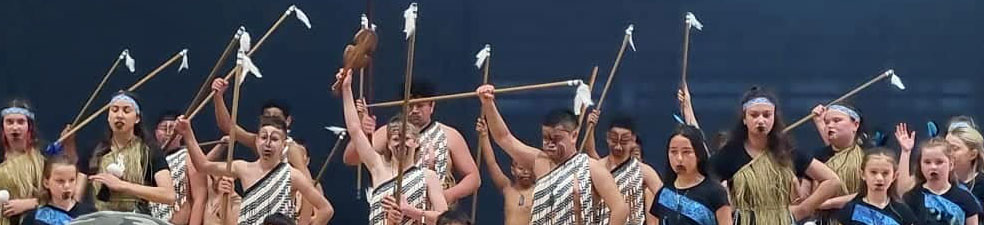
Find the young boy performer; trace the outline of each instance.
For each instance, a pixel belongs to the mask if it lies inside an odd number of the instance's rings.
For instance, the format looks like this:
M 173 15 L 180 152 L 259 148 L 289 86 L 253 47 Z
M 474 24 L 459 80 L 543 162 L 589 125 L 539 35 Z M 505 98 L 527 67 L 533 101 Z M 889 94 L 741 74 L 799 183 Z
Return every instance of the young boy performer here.
M 445 198 L 451 206 L 460 199 L 468 196 L 476 192 L 481 183 L 478 168 L 462 135 L 454 128 L 437 121 L 433 117 L 437 105 L 433 100 L 427 102 L 411 103 L 408 120 L 413 125 L 421 129 L 418 141 L 420 147 L 415 164 L 437 172 L 438 178 L 442 183 Z M 420 80 L 411 81 L 410 93 L 412 98 L 430 97 L 436 95 L 432 83 Z M 388 127 L 384 125 L 370 134 L 374 149 L 378 152 L 383 151 L 385 140 L 387 136 Z M 351 143 L 343 155 L 344 162 L 349 165 L 358 165 L 358 153 L 351 148 Z M 369 114 L 367 110 L 362 108 L 362 101 L 357 101 L 360 115 L 363 116 L 363 126 L 370 125 L 364 129 L 374 126 L 373 116 Z M 455 172 L 461 177 L 460 183 L 455 181 Z
M 503 173 L 498 164 L 494 154 L 486 123 L 484 119 L 479 118 L 476 124 L 476 130 L 479 135 L 479 147 L 483 155 L 483 159 L 494 185 L 502 192 L 504 199 L 504 208 L 505 224 L 510 225 L 521 225 L 530 224 L 533 201 L 532 189 L 535 179 L 531 170 L 520 165 L 515 161 L 512 162 L 510 171 L 514 180 L 511 180 Z
M 631 155 L 631 150 L 635 146 L 637 135 L 634 124 L 631 118 L 623 116 L 618 116 L 613 120 L 608 129 L 606 141 L 609 151 L 609 155 L 599 158 L 594 142 L 594 130 L 587 131 L 589 136 L 584 144 L 588 155 L 604 164 L 615 179 L 616 185 L 629 206 L 629 218 L 627 224 L 640 225 L 646 221 L 650 206 L 645 203 L 654 198 L 653 194 L 663 185 L 659 176 L 653 168 Z M 599 111 L 595 110 L 588 117 L 588 123 L 595 124 L 598 120 Z M 609 211 L 603 208 L 600 213 L 599 219 L 605 219 Z M 593 221 L 599 224 L 607 224 L 606 221 Z
M 577 118 L 569 110 L 550 112 L 541 127 L 543 138 L 542 150 L 524 144 L 511 134 L 494 104 L 494 87 L 490 85 L 483 85 L 476 90 L 482 103 L 483 113 L 486 117 L 493 139 L 516 161 L 522 166 L 532 168 L 537 180 L 534 190 L 533 208 L 531 224 L 553 224 L 562 223 L 587 224 L 593 221 L 592 215 L 597 213 L 594 200 L 600 198 L 611 210 L 609 221 L 615 225 L 624 225 L 627 219 L 628 208 L 613 179 L 603 163 L 589 158 L 587 155 L 578 153 L 575 145 L 577 138 Z
M 328 200 L 317 191 L 311 181 L 296 169 L 282 162 L 282 151 L 286 144 L 286 123 L 278 117 L 264 116 L 260 118 L 260 127 L 254 143 L 260 156 L 257 161 L 249 162 L 238 160 L 232 161 L 231 171 L 226 170 L 227 162 L 209 162 L 199 146 L 189 121 L 181 115 L 178 119 L 178 125 L 177 129 L 183 136 L 193 163 L 197 169 L 207 174 L 218 175 L 233 177 L 237 179 L 236 185 L 245 188 L 245 193 L 239 193 L 242 197 L 241 208 L 238 219 L 239 224 L 261 224 L 266 217 L 275 213 L 280 213 L 294 217 L 296 211 L 292 193 L 292 189 L 300 192 L 308 202 L 312 203 L 317 210 L 317 215 L 313 220 L 313 224 L 327 224 L 334 212 Z
M 343 109 L 347 130 L 352 138 L 351 141 L 360 159 L 370 173 L 372 187 L 368 191 L 366 199 L 370 205 L 369 224 L 373 225 L 416 224 L 435 224 L 439 215 L 448 209 L 437 175 L 434 171 L 416 165 L 419 147 L 417 143 L 419 132 L 418 127 L 411 123 L 402 121 L 400 115 L 393 117 L 388 124 L 385 141 L 386 147 L 382 152 L 376 152 L 363 130 L 359 116 L 357 112 L 351 86 L 351 71 L 340 70 L 336 77 L 342 84 Z M 398 178 L 398 174 L 402 171 L 401 195 L 404 199 L 397 200 L 392 198 Z M 406 132 L 406 137 L 400 136 L 401 132 Z M 407 131 L 401 131 L 402 127 L 406 127 Z M 405 166 L 400 169 L 399 165 Z

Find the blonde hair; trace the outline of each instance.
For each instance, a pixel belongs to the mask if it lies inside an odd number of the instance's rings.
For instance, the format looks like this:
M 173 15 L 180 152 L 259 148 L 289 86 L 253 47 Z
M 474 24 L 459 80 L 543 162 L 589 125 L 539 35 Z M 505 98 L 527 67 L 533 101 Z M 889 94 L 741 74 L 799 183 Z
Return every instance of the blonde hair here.
M 976 171 L 980 172 L 984 172 L 984 159 L 981 158 L 984 156 L 984 136 L 982 136 L 980 132 L 975 129 L 971 128 L 964 127 L 960 127 L 953 130 L 948 133 L 948 135 L 952 135 L 957 138 L 961 140 L 966 147 L 976 152 L 977 152 L 977 156 L 973 163 Z

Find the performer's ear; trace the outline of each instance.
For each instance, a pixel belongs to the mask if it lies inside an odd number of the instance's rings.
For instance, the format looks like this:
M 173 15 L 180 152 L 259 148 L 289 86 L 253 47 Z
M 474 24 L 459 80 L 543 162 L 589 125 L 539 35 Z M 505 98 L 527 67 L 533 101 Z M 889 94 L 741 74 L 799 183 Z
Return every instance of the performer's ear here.
M 285 120 L 285 125 L 288 127 L 290 127 L 292 123 L 293 119 L 293 117 L 291 116 L 287 116 Z

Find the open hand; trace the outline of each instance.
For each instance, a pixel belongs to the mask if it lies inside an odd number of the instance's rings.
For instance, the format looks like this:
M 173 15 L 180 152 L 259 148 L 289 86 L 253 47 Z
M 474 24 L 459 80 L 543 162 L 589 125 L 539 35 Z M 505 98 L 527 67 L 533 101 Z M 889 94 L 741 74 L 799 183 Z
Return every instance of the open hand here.
M 904 153 L 910 153 L 914 147 L 915 139 L 915 131 L 909 131 L 906 123 L 901 123 L 896 126 L 896 130 L 895 135 L 899 145 Z

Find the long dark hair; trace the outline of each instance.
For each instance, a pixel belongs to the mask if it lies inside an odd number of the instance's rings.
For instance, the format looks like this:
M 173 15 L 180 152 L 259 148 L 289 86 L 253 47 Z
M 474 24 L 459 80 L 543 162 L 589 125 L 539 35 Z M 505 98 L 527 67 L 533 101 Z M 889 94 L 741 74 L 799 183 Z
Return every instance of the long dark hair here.
M 28 151 L 33 150 L 30 148 L 36 147 L 40 142 L 39 133 L 35 119 L 27 118 L 28 128 L 27 133 L 30 137 L 27 144 Z M 3 143 L 0 147 L 3 151 L 0 154 L 0 162 L 5 161 L 5 154 L 10 143 L 6 138 L 3 130 L 3 126 L 0 126 L 0 143 Z M 33 110 L 28 101 L 23 99 L 13 99 L 8 103 L 7 107 L 12 107 L 23 108 L 33 112 Z M 2 118 L 0 118 L 0 123 L 2 123 Z
M 101 157 L 109 153 L 112 145 L 112 136 L 113 132 L 111 128 L 107 126 L 104 138 L 98 142 L 90 159 L 89 166 L 92 171 L 98 171 L 99 165 L 99 161 Z M 147 130 L 143 124 L 143 110 L 137 114 L 138 122 L 133 127 L 134 136 L 138 138 L 153 151 L 158 150 L 160 146 L 155 139 L 156 139 L 152 133 Z M 140 100 L 138 96 L 134 93 L 126 91 L 121 91 L 116 95 L 124 95 L 133 99 L 139 104 Z M 149 154 L 150 152 L 145 153 Z
M 893 171 L 896 175 L 898 171 L 898 160 L 894 152 L 890 149 L 883 147 L 875 147 L 866 150 L 863 159 L 861 166 L 862 173 L 867 166 L 870 161 L 879 157 L 887 158 L 892 165 Z M 889 197 L 894 201 L 899 201 L 900 198 L 896 190 L 897 188 L 897 184 L 896 180 L 898 179 L 896 176 L 896 179 L 891 181 L 891 183 L 887 191 Z M 858 193 L 858 197 L 863 197 L 867 196 L 867 181 L 861 183 L 861 187 Z
M 697 160 L 697 167 L 698 173 L 708 178 L 709 178 L 709 172 L 708 163 L 709 154 L 701 131 L 696 127 L 689 125 L 678 125 L 667 139 L 666 146 L 664 153 L 664 156 L 668 156 L 669 152 L 669 144 L 672 139 L 677 136 L 681 136 L 689 140 L 694 150 Z M 669 162 L 666 162 L 664 167 L 667 172 L 663 179 L 665 184 L 671 185 L 676 180 L 677 176 Z
M 782 167 L 790 167 L 792 163 L 792 157 L 794 145 L 791 139 L 782 132 L 786 126 L 783 121 L 782 114 L 776 97 L 769 92 L 757 86 L 753 86 L 746 92 L 741 99 L 740 104 L 744 104 L 750 100 L 757 98 L 766 98 L 776 106 L 773 116 L 774 121 L 773 126 L 767 136 L 767 142 L 768 152 Z M 733 148 L 740 149 L 744 149 L 744 144 L 748 136 L 748 130 L 743 121 L 745 114 L 744 108 L 740 106 L 737 115 L 737 121 L 735 126 L 730 132 L 728 140 L 722 149 L 729 149 Z

